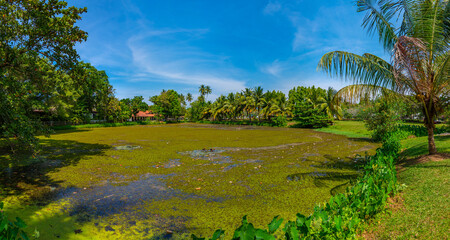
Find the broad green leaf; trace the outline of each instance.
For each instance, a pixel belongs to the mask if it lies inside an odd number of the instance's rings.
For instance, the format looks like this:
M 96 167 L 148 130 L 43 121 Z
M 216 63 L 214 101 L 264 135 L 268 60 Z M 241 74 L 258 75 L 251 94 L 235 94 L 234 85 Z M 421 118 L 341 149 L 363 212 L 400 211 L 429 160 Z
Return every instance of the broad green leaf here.
M 275 232 L 279 227 L 283 221 L 283 219 L 281 218 L 278 219 L 279 216 L 275 216 L 277 217 L 274 217 L 270 224 L 268 225 L 269 233 L 271 233 L 271 234 Z
M 209 240 L 215 240 L 219 239 L 223 234 L 224 236 L 225 231 L 220 229 L 219 229 L 215 231 L 212 238 Z
M 19 228 L 23 228 L 27 227 L 26 223 L 21 219 L 18 217 L 16 217 L 16 220 L 15 225 L 19 227 Z
M 29 240 L 29 239 L 26 233 L 22 231 L 21 230 L 19 234 L 23 240 Z
M 300 235 L 298 230 L 293 223 L 292 221 L 290 225 L 287 224 L 284 230 L 285 230 L 285 235 L 288 240 L 296 240 L 300 239 Z
M 297 218 L 296 223 L 297 221 L 297 226 L 301 226 L 304 225 L 305 221 L 306 221 L 306 217 L 303 215 L 299 213 L 297 213 Z
M 255 238 L 259 240 L 275 240 L 275 237 L 270 234 L 266 231 L 261 229 L 257 229 L 255 232 Z
M 191 236 L 192 240 L 205 240 L 205 238 L 200 238 L 196 236 L 193 234 L 191 234 Z

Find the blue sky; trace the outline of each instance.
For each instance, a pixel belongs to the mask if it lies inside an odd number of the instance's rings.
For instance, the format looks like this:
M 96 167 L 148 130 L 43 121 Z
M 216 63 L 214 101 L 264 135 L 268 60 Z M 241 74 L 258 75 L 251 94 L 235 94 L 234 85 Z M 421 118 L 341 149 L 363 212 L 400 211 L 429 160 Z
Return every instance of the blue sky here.
M 287 93 L 293 86 L 319 86 L 324 88 L 331 86 L 337 89 L 346 85 L 342 80 L 329 78 L 326 74 L 316 71 L 317 63 L 323 54 L 336 50 L 350 51 L 359 54 L 368 52 L 381 56 L 386 56 L 376 38 L 368 35 L 360 25 L 365 14 L 356 12 L 353 0 L 288 0 L 284 1 L 256 0 L 228 0 L 224 1 L 192 0 L 70 0 L 69 5 L 89 7 L 78 25 L 89 34 L 88 40 L 77 46 L 81 59 L 94 65 L 97 69 L 106 71 L 119 99 L 142 94 L 147 101 L 150 96 L 159 94 L 162 89 L 173 89 L 184 94 L 189 92 L 197 97 L 199 85 L 203 84 L 211 86 L 213 93 L 208 99 L 214 99 L 221 94 L 240 91 L 246 87 L 262 86 L 266 90 L 281 90 Z

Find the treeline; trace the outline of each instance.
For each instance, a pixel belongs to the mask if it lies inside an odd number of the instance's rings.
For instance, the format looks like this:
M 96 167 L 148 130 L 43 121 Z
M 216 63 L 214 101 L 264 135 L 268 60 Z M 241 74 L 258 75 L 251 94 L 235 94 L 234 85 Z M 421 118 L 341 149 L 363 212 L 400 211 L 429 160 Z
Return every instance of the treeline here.
M 206 101 L 207 95 L 212 93 L 212 89 L 208 86 L 202 85 L 199 88 L 199 94 L 198 98 L 194 100 L 190 92 L 185 96 L 173 90 L 164 90 L 158 95 L 150 97 L 151 106 L 147 106 L 142 96 L 136 96 L 131 99 L 123 99 L 119 102 L 124 103 L 131 109 L 132 114 L 136 114 L 139 111 L 150 111 L 155 114 L 156 118 L 160 120 L 174 120 L 183 119 L 189 121 L 234 122 L 244 122 L 258 124 L 263 122 L 276 123 L 275 125 L 285 125 L 287 120 L 294 120 L 299 122 L 298 127 L 320 127 L 325 126 L 331 123 L 333 119 L 342 117 L 342 110 L 335 100 L 336 91 L 330 87 L 328 90 L 313 86 L 309 87 L 298 86 L 290 90 L 287 97 L 282 91 L 266 91 L 260 86 L 253 88 L 247 88 L 240 92 L 232 93 L 218 97 L 215 101 Z M 116 114 L 122 116 L 122 115 L 131 116 L 125 114 Z M 121 108 L 126 109 L 126 106 Z
M 334 118 L 340 118 L 340 114 L 339 107 L 335 105 L 332 100 L 336 92 L 331 87 L 327 90 L 321 88 L 311 87 L 297 87 L 290 90 L 288 97 L 282 92 L 274 90 L 265 92 L 261 86 L 253 88 L 247 88 L 240 92 L 232 93 L 218 97 L 214 102 L 206 102 L 204 94 L 200 94 L 197 100 L 191 103 L 189 109 L 187 109 L 186 118 L 192 121 L 208 120 L 218 122 L 240 121 L 259 122 L 273 122 L 279 125 L 285 125 L 288 119 L 297 120 L 303 122 L 302 126 L 307 127 L 318 127 L 318 125 L 325 125 L 330 122 Z

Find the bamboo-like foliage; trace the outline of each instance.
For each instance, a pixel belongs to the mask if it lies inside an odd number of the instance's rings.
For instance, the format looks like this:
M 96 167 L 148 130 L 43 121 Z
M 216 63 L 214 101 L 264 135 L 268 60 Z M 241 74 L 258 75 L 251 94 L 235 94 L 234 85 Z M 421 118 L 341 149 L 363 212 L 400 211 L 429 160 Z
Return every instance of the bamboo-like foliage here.
M 414 96 L 422 105 L 423 112 L 425 117 L 424 122 L 428 129 L 429 135 L 429 154 L 436 153 L 433 130 L 435 116 L 448 107 L 450 88 L 449 82 L 450 58 L 449 50 L 450 32 L 450 6 L 448 0 L 358 0 L 356 4 L 358 12 L 366 12 L 362 26 L 371 34 L 376 34 L 385 51 L 392 54 L 390 63 L 374 55 L 368 53 L 361 55 L 340 51 L 336 51 L 325 54 L 321 59 L 317 67 L 331 76 L 339 77 L 352 82 L 352 85 L 342 89 L 337 94 L 339 99 L 352 100 L 359 99 L 364 95 L 375 96 L 382 93 L 391 93 L 391 96 Z

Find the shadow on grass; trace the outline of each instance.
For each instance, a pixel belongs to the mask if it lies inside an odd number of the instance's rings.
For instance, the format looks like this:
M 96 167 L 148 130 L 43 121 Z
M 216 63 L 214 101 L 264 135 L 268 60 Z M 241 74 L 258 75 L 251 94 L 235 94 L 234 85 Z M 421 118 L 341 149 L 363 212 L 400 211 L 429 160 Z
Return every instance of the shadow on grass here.
M 428 144 L 427 140 L 422 142 L 418 143 L 411 147 L 405 150 L 401 153 L 401 157 L 415 157 L 428 154 Z M 445 141 L 450 141 L 450 136 L 435 136 L 435 141 L 437 148 L 438 152 L 446 153 L 450 153 L 450 145 L 448 144 L 444 144 Z
M 359 137 L 357 138 L 352 137 L 348 138 L 349 140 L 357 142 L 362 142 L 375 143 L 377 142 L 372 139 L 373 138 L 365 137 Z
M 90 144 L 66 140 L 60 140 L 44 139 L 40 141 L 42 149 L 38 156 L 34 156 L 30 153 L 9 154 L 7 149 L 1 149 L 0 162 L 0 189 L 3 189 L 4 195 L 19 195 L 28 190 L 34 190 L 38 193 L 41 187 L 57 187 L 59 183 L 52 180 L 47 176 L 47 173 L 56 171 L 60 168 L 70 165 L 76 165 L 82 159 L 87 156 L 100 155 L 104 154 L 105 150 L 110 148 L 110 145 L 100 144 Z
M 443 163 L 441 164 L 425 165 L 421 164 L 408 166 L 410 168 L 421 168 L 426 169 L 430 168 L 445 169 L 449 169 L 450 167 L 450 165 L 448 164 Z
M 92 131 L 92 129 L 88 129 L 84 128 L 83 129 L 79 128 L 72 128 L 70 129 L 55 130 L 50 134 L 53 135 L 63 134 L 72 133 L 76 133 Z
M 334 195 L 345 192 L 346 188 L 352 185 L 352 182 L 356 180 L 360 174 L 358 171 L 364 164 L 365 158 L 360 156 L 353 158 L 348 157 L 346 160 L 330 155 L 323 155 L 327 160 L 317 165 L 312 166 L 321 170 L 311 172 L 303 173 L 292 174 L 287 176 L 287 179 L 293 181 L 308 181 L 312 183 L 315 187 L 330 187 L 330 182 L 345 182 L 338 185 L 330 189 L 330 194 Z

